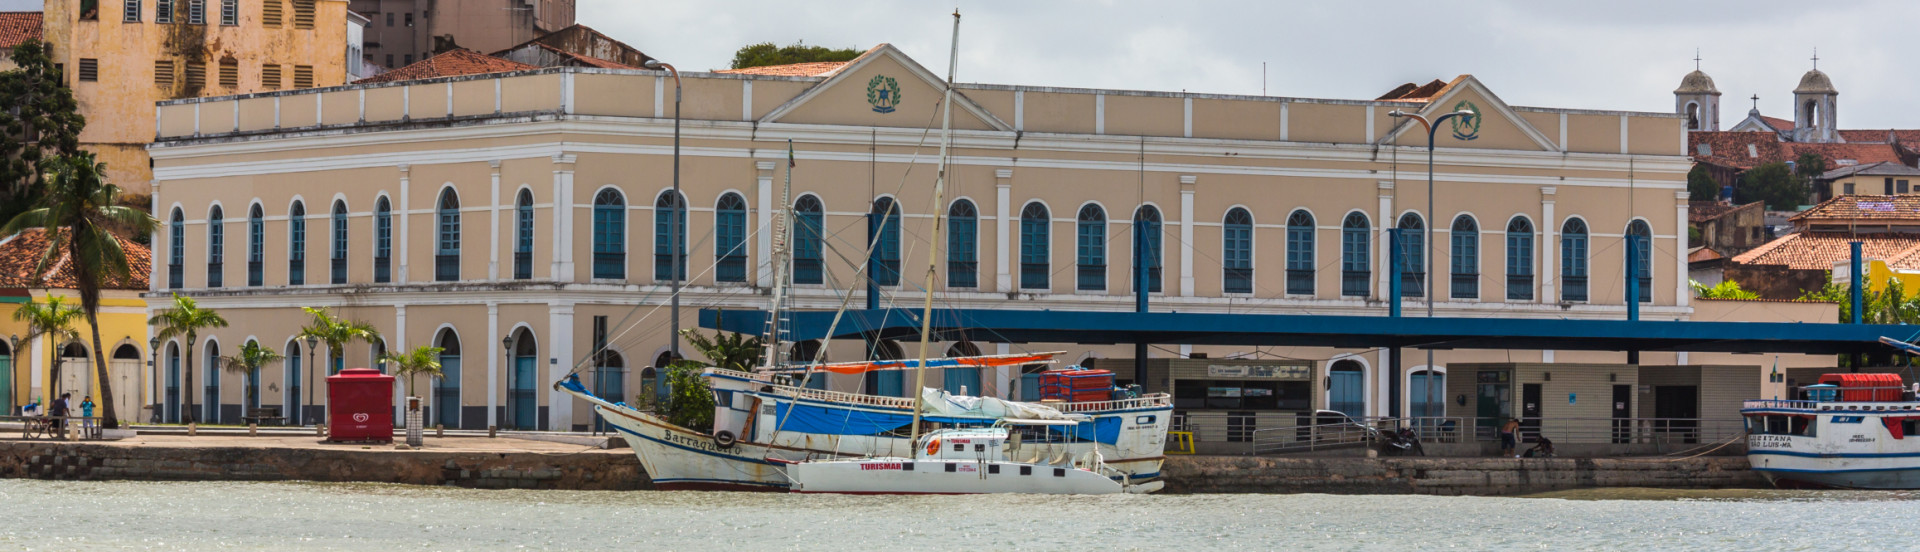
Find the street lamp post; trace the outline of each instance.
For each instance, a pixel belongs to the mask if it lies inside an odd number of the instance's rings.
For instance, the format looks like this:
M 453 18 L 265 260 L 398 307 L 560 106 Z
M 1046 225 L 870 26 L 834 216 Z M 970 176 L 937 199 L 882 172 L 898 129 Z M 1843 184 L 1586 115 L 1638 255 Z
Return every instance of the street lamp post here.
M 515 410 L 516 402 L 513 391 L 514 387 L 514 381 L 513 376 L 515 372 L 511 356 L 513 338 L 511 334 L 501 337 L 503 350 L 503 365 L 507 383 L 508 391 L 506 403 L 507 407 L 507 413 L 510 420 Z M 495 420 L 495 427 L 510 425 L 500 420 Z
M 309 336 L 304 339 L 307 349 L 308 361 L 306 367 L 307 400 L 303 407 L 302 417 L 306 425 L 312 425 L 314 421 L 311 413 L 313 408 L 313 389 L 314 353 L 318 343 L 317 337 Z
M 5 375 L 11 382 L 13 375 L 18 373 L 19 344 L 19 339 L 17 335 L 9 335 L 8 340 L 9 347 L 8 351 L 10 362 L 8 368 L 9 373 Z M 7 405 L 9 415 L 13 414 L 12 398 L 11 394 L 3 399 Z
M 1427 133 L 1428 173 L 1426 223 L 1424 227 L 1425 256 L 1422 268 L 1424 272 L 1423 292 L 1426 296 L 1426 313 L 1428 318 L 1433 318 L 1434 306 L 1438 296 L 1432 286 L 1434 257 L 1433 231 L 1437 222 L 1434 216 L 1434 174 L 1435 134 L 1440 124 L 1451 118 L 1460 117 L 1464 121 L 1471 121 L 1477 114 L 1468 110 L 1461 110 L 1443 114 L 1431 120 L 1419 114 L 1394 110 L 1388 115 L 1398 118 L 1410 118 L 1422 124 Z M 1426 360 L 1428 405 L 1432 404 L 1435 394 L 1432 376 L 1435 372 L 1432 348 L 1426 348 Z M 1398 409 L 1399 399 L 1395 395 L 1392 407 Z M 1398 385 L 1398 374 L 1395 374 L 1394 386 Z M 1394 366 L 1394 371 L 1398 372 L 1398 366 Z
M 153 397 L 157 398 L 161 396 L 159 387 L 162 376 L 158 370 L 159 338 L 150 336 L 148 354 L 148 366 L 152 384 L 149 387 Z M 161 423 L 163 406 L 153 408 L 152 423 Z
M 681 230 L 687 206 L 681 191 L 680 176 L 681 113 L 682 91 L 680 76 L 672 65 L 656 60 L 648 60 L 643 66 L 657 70 L 665 68 L 674 80 L 674 125 L 672 173 L 672 187 L 676 209 L 670 211 L 669 230 L 671 257 L 670 275 L 671 287 L 671 334 L 669 340 L 669 349 L 674 358 L 680 358 L 679 340 L 680 328 L 680 282 L 683 268 L 682 263 L 683 248 Z

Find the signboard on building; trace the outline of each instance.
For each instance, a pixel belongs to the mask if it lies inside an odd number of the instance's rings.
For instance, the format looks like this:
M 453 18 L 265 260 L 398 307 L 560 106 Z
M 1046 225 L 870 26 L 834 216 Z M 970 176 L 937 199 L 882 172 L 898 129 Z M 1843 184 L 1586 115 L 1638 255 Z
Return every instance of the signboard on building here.
M 1294 380 L 1305 380 L 1311 378 L 1311 368 L 1306 366 L 1268 365 L 1223 365 L 1213 364 L 1207 366 L 1207 376 L 1215 378 L 1240 378 Z

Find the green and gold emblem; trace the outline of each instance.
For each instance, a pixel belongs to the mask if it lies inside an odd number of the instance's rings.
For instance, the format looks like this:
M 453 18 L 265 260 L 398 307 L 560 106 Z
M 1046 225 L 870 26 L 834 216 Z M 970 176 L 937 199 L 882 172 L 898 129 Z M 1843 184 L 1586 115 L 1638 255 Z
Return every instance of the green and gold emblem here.
M 1480 128 L 1482 119 L 1481 112 L 1477 106 L 1471 102 L 1463 100 L 1454 107 L 1453 111 L 1468 111 L 1474 114 L 1470 117 L 1455 117 L 1449 120 L 1452 126 L 1452 135 L 1456 140 L 1469 141 L 1477 139 L 1477 135 Z
M 873 111 L 879 113 L 892 113 L 901 100 L 901 90 L 895 79 L 882 75 L 876 75 L 869 82 L 867 88 L 867 100 L 872 106 Z

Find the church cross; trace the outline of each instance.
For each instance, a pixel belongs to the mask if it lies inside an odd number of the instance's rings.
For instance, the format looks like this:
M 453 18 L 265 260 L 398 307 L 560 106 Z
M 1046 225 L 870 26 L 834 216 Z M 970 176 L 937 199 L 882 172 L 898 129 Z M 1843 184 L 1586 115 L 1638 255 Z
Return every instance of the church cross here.
M 1696 50 L 1696 55 L 1694 59 L 1696 62 L 1696 71 L 1700 70 L 1700 63 L 1701 61 L 1700 52 L 1698 48 Z
M 1813 64 L 1813 69 L 1817 70 L 1817 65 L 1819 59 L 1817 53 L 1817 46 L 1814 50 L 1814 54 L 1812 58 Z
M 1756 93 L 1755 95 L 1753 95 L 1751 99 L 1753 100 L 1754 106 L 1753 104 L 1753 109 L 1757 111 L 1757 102 L 1759 98 Z

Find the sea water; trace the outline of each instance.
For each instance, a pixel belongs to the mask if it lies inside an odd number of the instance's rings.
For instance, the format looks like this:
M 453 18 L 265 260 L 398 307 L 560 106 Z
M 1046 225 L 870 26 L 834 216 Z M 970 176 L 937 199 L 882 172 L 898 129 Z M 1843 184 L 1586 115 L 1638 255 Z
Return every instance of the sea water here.
M 1587 490 L 1508 498 L 1389 495 L 1130 495 L 1079 497 L 1024 495 L 892 497 L 737 493 L 477 490 L 380 484 L 183 482 L 64 482 L 0 479 L 0 550 L 642 550 L 1183 550 L 1569 550 L 1755 550 L 1910 549 L 1920 545 L 1912 520 L 1920 519 L 1920 495 L 1894 492 Z

